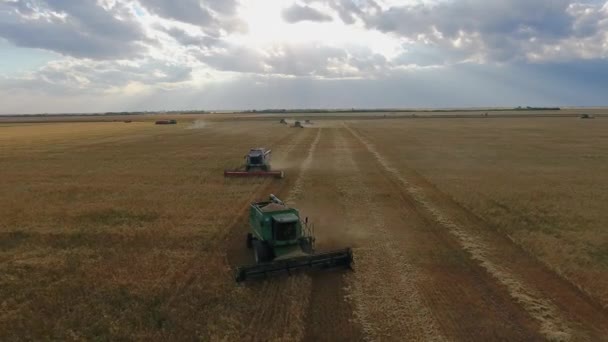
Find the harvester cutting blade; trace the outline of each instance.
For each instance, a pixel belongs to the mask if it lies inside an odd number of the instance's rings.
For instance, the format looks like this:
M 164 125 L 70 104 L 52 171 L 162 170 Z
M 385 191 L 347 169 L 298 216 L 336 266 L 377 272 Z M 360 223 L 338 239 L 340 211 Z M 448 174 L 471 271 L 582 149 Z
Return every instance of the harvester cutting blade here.
M 307 268 L 329 268 L 342 266 L 350 268 L 353 262 L 352 250 L 349 248 L 346 249 L 310 255 L 294 257 L 286 259 L 275 260 L 271 262 L 238 267 L 236 270 L 235 279 L 238 282 L 244 281 L 250 278 L 262 276 L 266 276 L 284 272 L 291 273 L 292 270 Z
M 227 177 L 267 177 L 282 178 L 285 176 L 284 175 L 283 171 L 233 171 L 225 170 L 224 172 L 224 176 Z

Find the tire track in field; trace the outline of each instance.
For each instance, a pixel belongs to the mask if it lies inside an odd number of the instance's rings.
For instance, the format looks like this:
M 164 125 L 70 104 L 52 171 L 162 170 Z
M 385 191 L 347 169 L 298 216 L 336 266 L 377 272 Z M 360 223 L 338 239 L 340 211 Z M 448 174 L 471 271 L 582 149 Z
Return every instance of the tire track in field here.
M 343 234 L 347 229 L 344 211 L 349 209 L 342 205 L 339 191 L 335 184 L 336 177 L 340 175 L 341 166 L 336 161 L 336 155 L 341 154 L 341 149 L 337 144 L 337 130 L 323 125 L 324 133 L 307 174 L 302 193 L 298 200 L 297 207 L 303 217 L 310 217 L 315 226 L 316 246 L 317 252 L 322 252 L 344 248 L 350 245 Z M 304 341 L 362 341 L 364 336 L 362 326 L 356 322 L 352 303 L 346 299 L 345 275 L 349 275 L 352 271 L 344 268 L 333 268 L 328 270 L 318 269 L 305 271 L 312 281 L 310 296 L 306 318 Z
M 315 139 L 310 146 L 308 150 L 306 158 L 302 164 L 300 173 L 293 186 L 286 200 L 287 204 L 295 206 L 295 201 L 300 197 L 302 193 L 302 189 L 305 179 L 307 172 L 310 168 L 313 160 L 314 153 L 321 138 L 321 133 L 323 129 L 319 128 L 316 135 Z
M 486 272 L 460 245 L 456 238 L 446 232 L 445 228 L 435 221 L 433 217 L 412 198 L 396 179 L 390 176 L 361 142 L 344 129 L 352 148 L 354 158 L 364 183 L 371 192 L 379 210 L 394 241 L 401 254 L 417 273 L 417 286 L 444 337 L 449 340 L 472 341 L 491 341 L 495 340 L 518 341 L 537 341 L 545 339 L 538 333 L 539 326 L 511 297 L 507 290 Z M 354 234 L 359 239 L 367 239 L 366 235 Z M 373 234 L 373 230 L 368 229 L 368 234 Z
M 366 186 L 361 176 L 361 171 L 354 160 L 351 148 L 341 131 L 338 141 L 341 153 L 336 154 L 334 162 L 346 171 L 335 180 L 340 193 L 340 200 L 345 206 L 349 229 L 365 231 L 368 235 L 353 252 L 355 257 L 355 273 L 346 276 L 348 297 L 354 306 L 356 319 L 362 326 L 367 339 L 374 340 L 400 339 L 418 341 L 442 341 L 446 340 L 425 301 L 418 286 L 421 282 L 421 276 L 402 253 L 399 245 L 381 214 L 382 210 L 372 199 L 372 190 Z M 356 208 L 366 208 L 363 210 L 356 210 Z
M 305 323 L 312 286 L 312 281 L 310 277 L 304 274 L 297 274 L 287 277 L 274 277 L 270 279 L 261 281 L 257 286 L 257 309 L 246 326 L 245 331 L 240 340 L 257 341 L 282 340 L 297 341 L 302 340 L 305 334 Z M 299 174 L 287 196 L 285 203 L 293 203 L 302 194 L 302 188 L 313 160 L 316 149 L 322 134 L 322 129 L 318 129 L 315 137 L 307 151 L 306 157 L 301 165 Z
M 507 288 L 512 298 L 518 302 L 530 316 L 539 322 L 541 327 L 540 331 L 548 340 L 557 341 L 567 341 L 571 339 L 571 322 L 566 321 L 557 307 L 550 299 L 546 298 L 532 285 L 498 261 L 490 259 L 490 245 L 480 237 L 470 234 L 466 229 L 452 221 L 446 214 L 427 198 L 422 188 L 412 184 L 400 174 L 398 170 L 391 166 L 387 160 L 376 150 L 375 146 L 364 138 L 349 126 L 345 125 L 346 129 L 362 143 L 384 169 L 396 179 L 418 204 L 424 208 L 443 226 L 453 235 L 457 238 L 462 248 L 469 252 L 472 258 L 477 261 L 490 275 Z

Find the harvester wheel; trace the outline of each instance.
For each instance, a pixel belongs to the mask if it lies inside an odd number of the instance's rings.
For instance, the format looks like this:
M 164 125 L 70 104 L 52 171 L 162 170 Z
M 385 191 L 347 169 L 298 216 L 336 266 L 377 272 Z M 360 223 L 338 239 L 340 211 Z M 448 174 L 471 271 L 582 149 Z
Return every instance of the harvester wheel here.
M 253 240 L 254 255 L 256 264 L 263 263 L 271 260 L 271 253 L 270 249 L 266 244 L 261 241 L 257 240 Z
M 248 232 L 246 240 L 246 245 L 248 249 L 251 249 L 253 245 L 253 236 L 250 232 L 249 234 Z

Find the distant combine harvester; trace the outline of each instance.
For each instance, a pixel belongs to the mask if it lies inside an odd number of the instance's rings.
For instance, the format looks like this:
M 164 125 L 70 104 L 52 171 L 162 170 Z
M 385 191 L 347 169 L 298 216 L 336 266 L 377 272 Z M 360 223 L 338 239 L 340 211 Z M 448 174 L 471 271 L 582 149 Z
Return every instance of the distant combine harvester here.
M 169 120 L 159 120 L 155 121 L 155 124 L 158 125 L 164 125 L 173 124 L 177 124 L 177 121 L 173 119 Z

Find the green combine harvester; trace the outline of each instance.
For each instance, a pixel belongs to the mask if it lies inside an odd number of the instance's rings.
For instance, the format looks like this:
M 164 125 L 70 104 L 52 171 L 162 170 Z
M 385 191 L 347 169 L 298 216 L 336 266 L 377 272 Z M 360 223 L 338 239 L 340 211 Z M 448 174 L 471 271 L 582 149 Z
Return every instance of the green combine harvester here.
M 255 264 L 237 267 L 235 281 L 240 282 L 250 278 L 286 272 L 290 274 L 293 270 L 308 268 L 328 268 L 341 266 L 350 268 L 353 261 L 352 249 L 348 248 L 331 252 L 315 253 L 314 248 L 315 241 L 312 224 L 308 224 L 308 219 L 301 220 L 297 209 L 289 207 L 275 196 L 271 194 L 269 201 L 255 202 L 250 205 L 250 212 L 249 219 L 251 232 L 247 234 L 246 245 L 254 251 Z

